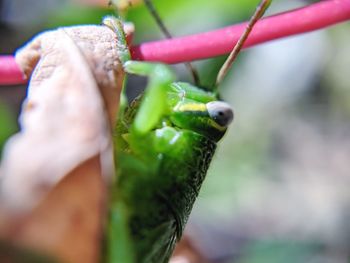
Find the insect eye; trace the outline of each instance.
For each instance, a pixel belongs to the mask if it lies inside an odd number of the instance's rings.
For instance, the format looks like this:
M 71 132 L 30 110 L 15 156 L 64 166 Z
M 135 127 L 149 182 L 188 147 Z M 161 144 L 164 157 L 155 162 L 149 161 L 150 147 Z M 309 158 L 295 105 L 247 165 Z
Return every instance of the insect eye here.
M 226 127 L 232 122 L 233 118 L 233 113 L 232 109 L 229 104 L 219 101 L 214 101 L 206 104 L 207 109 L 210 117 L 221 126 Z

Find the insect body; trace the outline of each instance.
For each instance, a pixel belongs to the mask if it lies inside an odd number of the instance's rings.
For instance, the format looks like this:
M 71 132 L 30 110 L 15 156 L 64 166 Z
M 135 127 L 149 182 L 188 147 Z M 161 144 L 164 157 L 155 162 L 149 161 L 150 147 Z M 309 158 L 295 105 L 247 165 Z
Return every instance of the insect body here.
M 215 93 L 211 93 L 187 83 L 179 82 L 174 82 L 174 75 L 165 64 L 131 61 L 123 31 L 121 21 L 113 17 L 106 17 L 103 22 L 116 33 L 120 50 L 119 58 L 126 73 L 148 76 L 149 80 L 144 94 L 133 101 L 130 106 L 122 107 L 115 132 L 117 170 L 117 177 L 113 185 L 107 234 L 107 262 L 128 263 L 142 262 L 147 263 L 153 262 L 157 263 L 168 262 L 176 243 L 181 237 L 184 228 L 205 176 L 216 147 L 216 143 L 222 138 L 233 118 L 233 113 L 229 105 L 219 100 Z
M 185 83 L 169 83 L 167 96 L 170 104 L 168 109 L 151 130 L 144 134 L 132 128 L 139 101 L 134 102 L 132 106 L 126 110 L 124 122 L 119 124 L 117 131 L 120 133 L 119 144 L 120 149 L 118 163 L 120 171 L 118 186 L 117 201 L 122 201 L 125 206 L 125 211 L 131 238 L 136 250 L 136 262 L 167 262 L 175 244 L 180 238 L 185 225 L 204 178 L 218 141 L 224 135 L 227 125 L 232 121 L 232 112 L 229 105 L 216 101 L 215 97 Z
M 110 235 L 109 245 L 111 262 L 123 262 L 124 253 L 130 253 L 129 257 L 133 257 L 133 262 L 167 262 L 173 250 L 175 243 L 179 240 L 215 150 L 217 141 L 221 139 L 233 117 L 232 110 L 228 104 L 218 101 L 215 94 L 203 90 L 187 83 L 173 82 L 174 76 L 167 65 L 130 61 L 126 54 L 124 64 L 125 72 L 149 76 L 149 86 L 143 96 L 133 101 L 130 106 L 126 107 L 117 125 L 116 132 L 118 176 L 115 185 L 111 211 L 110 231 L 123 228 L 122 232 Z M 114 18 L 108 17 L 103 21 L 114 30 L 121 30 L 121 23 Z M 116 249 L 122 243 L 127 244 L 129 252 Z

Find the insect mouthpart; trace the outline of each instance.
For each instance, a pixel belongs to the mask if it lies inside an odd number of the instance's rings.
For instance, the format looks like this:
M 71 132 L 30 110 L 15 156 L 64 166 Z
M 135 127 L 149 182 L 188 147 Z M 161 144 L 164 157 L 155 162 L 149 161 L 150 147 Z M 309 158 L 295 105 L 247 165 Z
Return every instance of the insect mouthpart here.
M 232 121 L 234 116 L 233 111 L 230 105 L 225 102 L 219 101 L 213 101 L 206 104 L 207 109 L 210 117 L 218 124 L 223 127 L 228 127 L 228 126 Z

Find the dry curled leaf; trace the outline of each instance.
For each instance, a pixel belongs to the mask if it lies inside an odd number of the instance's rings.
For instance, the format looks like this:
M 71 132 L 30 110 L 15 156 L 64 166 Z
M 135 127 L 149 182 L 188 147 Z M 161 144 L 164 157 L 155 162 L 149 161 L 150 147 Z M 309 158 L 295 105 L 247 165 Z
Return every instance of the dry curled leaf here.
M 114 169 L 111 130 L 115 120 L 124 73 L 118 58 L 118 44 L 114 32 L 107 27 L 90 25 L 62 28 L 41 34 L 16 53 L 16 60 L 30 80 L 27 97 L 23 105 L 20 119 L 21 131 L 10 139 L 6 146 L 0 168 L 1 190 L 0 237 L 13 241 L 25 246 L 51 253 L 67 262 L 96 262 L 99 254 L 106 192 L 106 183 L 113 174 Z
M 99 253 L 101 248 L 102 234 L 101 227 L 103 223 L 103 217 L 106 197 L 105 185 L 101 179 L 101 169 L 99 157 L 97 156 L 86 161 L 77 167 L 63 178 L 33 210 L 23 216 L 15 217 L 11 217 L 11 222 L 6 225 L 6 229 L 2 229 L 2 237 L 9 241 L 22 247 L 29 248 L 40 254 L 47 255 L 54 255 L 56 259 L 66 262 L 99 262 Z

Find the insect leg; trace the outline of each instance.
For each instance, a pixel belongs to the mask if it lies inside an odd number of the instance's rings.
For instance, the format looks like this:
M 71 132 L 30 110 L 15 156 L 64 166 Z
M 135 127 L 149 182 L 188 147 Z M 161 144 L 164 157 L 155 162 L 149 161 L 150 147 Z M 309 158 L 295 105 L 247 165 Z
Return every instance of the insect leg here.
M 115 32 L 117 39 L 117 43 L 118 57 L 121 63 L 123 64 L 128 61 L 131 60 L 131 57 L 129 49 L 126 41 L 126 37 L 124 31 L 123 24 L 121 20 L 113 16 L 107 16 L 103 18 L 102 24 L 108 27 L 114 32 Z
M 121 64 L 124 65 L 127 61 L 131 60 L 131 57 L 129 49 L 127 44 L 126 37 L 124 31 L 123 24 L 121 20 L 113 16 L 106 16 L 101 23 L 111 29 L 116 35 L 117 41 L 116 43 L 117 47 L 118 54 L 117 54 Z M 120 98 L 119 114 L 119 118 L 122 118 L 123 115 L 128 103 L 126 94 L 125 89 L 126 78 L 125 78 Z
M 150 77 L 147 85 L 144 96 L 134 122 L 133 126 L 133 130 L 141 134 L 145 134 L 157 125 L 162 115 L 167 112 L 167 98 L 166 96 L 169 85 L 174 81 L 175 77 L 173 73 L 168 66 L 158 63 L 153 63 L 133 61 L 129 61 L 124 64 L 124 70 L 128 73 Z

